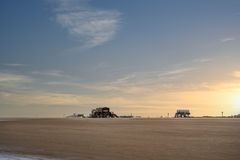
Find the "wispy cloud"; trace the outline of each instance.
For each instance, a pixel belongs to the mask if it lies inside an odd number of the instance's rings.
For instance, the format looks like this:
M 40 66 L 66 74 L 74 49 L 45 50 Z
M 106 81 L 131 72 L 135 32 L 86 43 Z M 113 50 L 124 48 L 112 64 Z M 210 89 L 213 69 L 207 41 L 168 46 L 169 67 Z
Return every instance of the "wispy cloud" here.
M 32 80 L 30 77 L 22 75 L 15 74 L 5 73 L 0 73 L 0 82 L 31 82 Z
M 212 59 L 208 58 L 196 58 L 198 59 L 194 59 L 193 62 L 200 63 L 206 63 L 212 61 Z
M 33 71 L 32 74 L 44 76 L 50 76 L 61 77 L 65 76 L 63 73 L 63 71 L 57 70 L 50 70 L 46 71 Z
M 181 69 L 177 69 L 163 72 L 158 75 L 159 77 L 174 76 L 182 74 L 190 71 L 195 70 L 195 68 L 179 68 Z
M 134 74 L 130 74 L 128 75 L 127 75 L 123 77 L 119 78 L 113 82 L 111 83 L 116 84 L 122 84 L 127 82 L 132 79 L 136 78 L 136 75 Z
M 50 82 L 47 83 L 47 85 L 71 87 L 74 87 L 74 89 L 84 90 L 91 91 L 89 92 L 99 94 L 99 92 L 105 92 L 105 94 L 110 93 L 110 94 L 114 93 L 118 93 L 120 95 L 135 95 L 139 96 L 139 94 L 143 95 L 143 94 L 151 92 L 155 92 L 155 91 L 160 89 L 165 90 L 177 90 L 182 87 L 177 87 L 176 81 L 177 81 L 183 77 L 183 75 L 188 75 L 192 73 L 190 72 L 197 69 L 192 67 L 187 67 L 183 68 L 179 68 L 170 70 L 160 71 L 139 72 L 135 72 L 131 74 L 124 75 L 113 80 L 94 83 L 78 83 L 70 81 L 60 82 L 56 81 Z
M 16 67 L 24 67 L 29 66 L 25 64 L 15 63 L 7 63 L 2 65 L 5 65 L 3 66 Z
M 233 41 L 237 39 L 233 37 L 228 37 L 226 38 L 220 39 L 220 42 L 224 43 L 227 42 Z
M 86 5 L 87 1 L 85 0 L 61 0 L 57 1 L 54 1 L 55 7 L 54 11 L 55 13 L 57 23 L 58 23 L 69 32 L 69 34 L 76 38 L 80 42 L 82 47 L 89 47 L 89 48 L 101 45 L 109 41 L 113 38 L 117 31 L 119 27 L 121 13 L 115 10 L 111 10 L 93 9 Z

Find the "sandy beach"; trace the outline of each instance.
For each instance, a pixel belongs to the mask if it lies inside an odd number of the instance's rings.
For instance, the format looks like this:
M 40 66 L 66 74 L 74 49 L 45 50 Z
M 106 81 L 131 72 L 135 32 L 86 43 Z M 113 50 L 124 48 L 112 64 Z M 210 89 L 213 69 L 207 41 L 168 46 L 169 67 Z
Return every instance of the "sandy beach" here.
M 186 160 L 237 160 L 240 156 L 239 147 L 240 149 L 240 119 L 21 119 L 13 121 L 0 121 L 0 153 L 10 153 L 26 155 L 42 156 L 59 159 L 80 160 L 158 160 L 156 159 L 173 160 L 177 159 Z

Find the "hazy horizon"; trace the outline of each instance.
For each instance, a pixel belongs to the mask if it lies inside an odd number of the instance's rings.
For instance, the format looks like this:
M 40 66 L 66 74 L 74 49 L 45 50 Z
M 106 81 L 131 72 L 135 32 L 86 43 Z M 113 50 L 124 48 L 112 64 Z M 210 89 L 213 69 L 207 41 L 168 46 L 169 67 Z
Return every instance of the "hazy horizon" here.
M 135 1 L 121 0 L 44 0 L 34 1 L 0 0 L 0 16 L 1 20 L 0 39 L 0 117 L 61 117 L 75 112 L 87 114 L 95 107 L 108 106 L 111 110 L 120 115 L 129 114 L 154 117 L 173 115 L 177 109 L 190 109 L 192 116 L 220 116 L 223 111 L 225 116 L 240 114 L 240 15 L 240 0 L 207 0 L 197 1 L 185 0 L 181 1 L 155 0 L 146 1 L 142 0 Z

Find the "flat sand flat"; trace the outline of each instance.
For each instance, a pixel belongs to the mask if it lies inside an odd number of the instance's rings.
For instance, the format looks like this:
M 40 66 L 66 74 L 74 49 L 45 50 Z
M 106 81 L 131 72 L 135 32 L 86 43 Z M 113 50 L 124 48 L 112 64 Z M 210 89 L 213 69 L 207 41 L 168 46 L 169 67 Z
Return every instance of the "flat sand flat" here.
M 174 160 L 178 159 L 183 160 L 238 160 L 240 156 L 240 119 L 21 119 L 12 121 L 0 121 L 0 151 L 7 152 L 30 155 L 39 155 L 54 158 L 74 160 L 165 160 Z

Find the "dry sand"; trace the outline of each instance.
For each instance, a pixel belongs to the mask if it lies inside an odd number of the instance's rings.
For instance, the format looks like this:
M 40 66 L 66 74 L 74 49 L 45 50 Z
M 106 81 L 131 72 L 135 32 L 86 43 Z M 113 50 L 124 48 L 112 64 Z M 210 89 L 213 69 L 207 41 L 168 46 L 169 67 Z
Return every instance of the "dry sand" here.
M 29 155 L 38 155 L 62 159 L 91 160 L 174 160 L 178 159 L 183 160 L 238 160 L 240 157 L 240 119 L 22 119 L 13 121 L 0 121 L 0 151 L 24 154 Z

